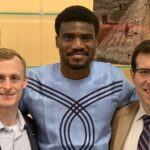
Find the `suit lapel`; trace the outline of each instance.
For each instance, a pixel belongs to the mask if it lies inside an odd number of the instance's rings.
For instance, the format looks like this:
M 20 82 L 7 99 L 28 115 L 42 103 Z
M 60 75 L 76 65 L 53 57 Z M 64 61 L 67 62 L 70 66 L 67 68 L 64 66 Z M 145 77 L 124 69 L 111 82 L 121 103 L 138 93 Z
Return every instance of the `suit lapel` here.
M 133 114 L 131 115 L 127 115 L 123 117 L 120 117 L 118 121 L 118 129 L 116 135 L 116 140 L 117 144 L 116 142 L 116 147 L 119 147 L 115 149 L 120 149 L 121 150 L 125 142 L 127 136 L 129 132 L 130 127 L 131 127 L 134 116 L 133 118 Z M 118 141 L 120 142 L 117 142 Z
M 34 123 L 32 119 L 26 116 L 24 116 L 24 117 L 26 124 L 26 128 L 28 135 L 32 150 L 38 150 L 39 149 L 38 146 L 37 141 L 37 137 L 35 129 L 35 127 Z
M 125 141 L 126 139 L 132 124 L 134 118 L 137 112 L 139 105 L 139 103 L 136 103 L 128 107 L 121 112 L 121 114 L 118 119 L 116 132 L 115 134 L 116 136 L 114 144 L 114 149 L 112 150 L 122 150 L 123 148 L 124 143 L 125 145 Z

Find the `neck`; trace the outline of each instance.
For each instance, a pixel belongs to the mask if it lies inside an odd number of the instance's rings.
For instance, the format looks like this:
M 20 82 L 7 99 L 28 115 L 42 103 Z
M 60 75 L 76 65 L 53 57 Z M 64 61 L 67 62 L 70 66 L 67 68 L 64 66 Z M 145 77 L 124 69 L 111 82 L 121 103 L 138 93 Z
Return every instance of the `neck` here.
M 150 114 L 150 106 L 142 103 L 144 109 L 146 113 L 146 114 Z
M 69 79 L 78 80 L 85 78 L 89 75 L 90 71 L 90 67 L 88 67 L 81 69 L 74 69 L 61 67 L 61 71 L 64 76 Z
M 6 126 L 11 126 L 16 124 L 17 120 L 17 111 L 19 110 L 15 110 L 15 111 L 10 109 L 6 109 L 0 108 L 0 121 Z

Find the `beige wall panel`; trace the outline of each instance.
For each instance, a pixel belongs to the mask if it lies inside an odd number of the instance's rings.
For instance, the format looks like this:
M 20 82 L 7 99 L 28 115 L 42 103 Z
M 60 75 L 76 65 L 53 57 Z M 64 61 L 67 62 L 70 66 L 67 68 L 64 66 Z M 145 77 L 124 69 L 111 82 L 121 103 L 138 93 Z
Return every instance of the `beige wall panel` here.
M 3 12 L 13 12 L 11 11 L 18 12 L 40 12 L 41 8 L 41 0 L 0 0 L 0 11 Z
M 41 32 L 41 17 L 35 16 L 20 16 L 4 15 L 0 15 L 0 47 L 6 47 L 14 49 L 21 53 L 26 60 L 27 61 L 27 65 L 34 66 L 41 65 L 41 51 L 42 47 Z
M 67 7 L 71 5 L 82 5 L 87 7 L 91 9 L 92 11 L 93 7 L 93 0 L 55 0 L 55 2 L 54 2 L 51 0 L 43 0 L 42 2 L 42 6 L 44 7 L 42 7 L 44 12 L 58 12 L 62 11 L 65 7 Z
M 42 45 L 43 49 L 43 55 L 42 53 L 43 57 L 42 64 L 47 64 L 57 62 L 59 61 L 59 55 L 57 47 L 56 49 L 55 39 L 56 33 L 55 35 L 54 24 L 55 16 L 44 16 L 42 22 L 43 23 L 42 26 L 42 38 L 43 36 L 42 40 L 43 38 L 42 42 L 43 41 Z
M 92 11 L 93 7 L 93 1 L 91 0 L 70 0 L 72 1 L 65 0 L 61 0 L 54 2 L 51 0 L 0 0 L 0 47 L 7 47 L 15 49 L 23 55 L 27 62 L 28 67 L 29 66 L 36 66 L 57 62 L 59 61 L 59 57 L 58 50 L 56 47 L 55 43 L 55 39 L 54 22 L 56 15 L 66 7 L 72 5 L 83 5 L 91 9 Z

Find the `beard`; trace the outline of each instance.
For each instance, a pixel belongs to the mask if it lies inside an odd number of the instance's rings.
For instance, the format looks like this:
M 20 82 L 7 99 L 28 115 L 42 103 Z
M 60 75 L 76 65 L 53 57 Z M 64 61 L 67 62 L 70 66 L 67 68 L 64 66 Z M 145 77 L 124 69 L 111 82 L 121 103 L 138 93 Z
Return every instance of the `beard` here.
M 65 60 L 65 62 L 64 62 L 67 66 L 73 70 L 81 70 L 86 68 L 89 67 L 90 63 L 91 63 L 92 59 L 87 60 L 89 59 L 85 60 L 86 61 L 77 61 L 77 60 L 73 62 L 69 61 L 70 60 Z
M 73 70 L 80 70 L 84 69 L 89 68 L 90 64 L 94 57 L 94 53 L 92 54 L 91 55 L 88 51 L 82 50 L 75 50 L 77 51 L 73 50 L 75 51 L 70 51 L 64 55 L 65 54 L 61 54 L 61 64 L 65 66 L 69 69 L 69 68 Z
M 68 64 L 69 67 L 74 70 L 81 70 L 87 67 L 89 65 L 87 64 Z

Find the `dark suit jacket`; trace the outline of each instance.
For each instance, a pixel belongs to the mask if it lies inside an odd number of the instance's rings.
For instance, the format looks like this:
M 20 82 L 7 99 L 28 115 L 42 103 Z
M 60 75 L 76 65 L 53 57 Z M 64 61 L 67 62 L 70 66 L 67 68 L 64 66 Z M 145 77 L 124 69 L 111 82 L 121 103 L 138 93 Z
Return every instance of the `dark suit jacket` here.
M 32 150 L 39 150 L 38 144 L 37 141 L 36 129 L 35 125 L 33 121 L 30 117 L 26 116 L 24 116 L 24 119 L 26 123 L 26 128 L 29 139 L 31 146 Z
M 135 116 L 138 110 L 139 106 L 139 101 L 135 101 L 137 102 L 134 102 L 130 104 L 123 107 L 117 111 L 116 112 L 112 121 L 112 134 L 110 144 L 110 150 L 122 150 L 126 140 L 126 138 L 128 134 L 130 129 Z

